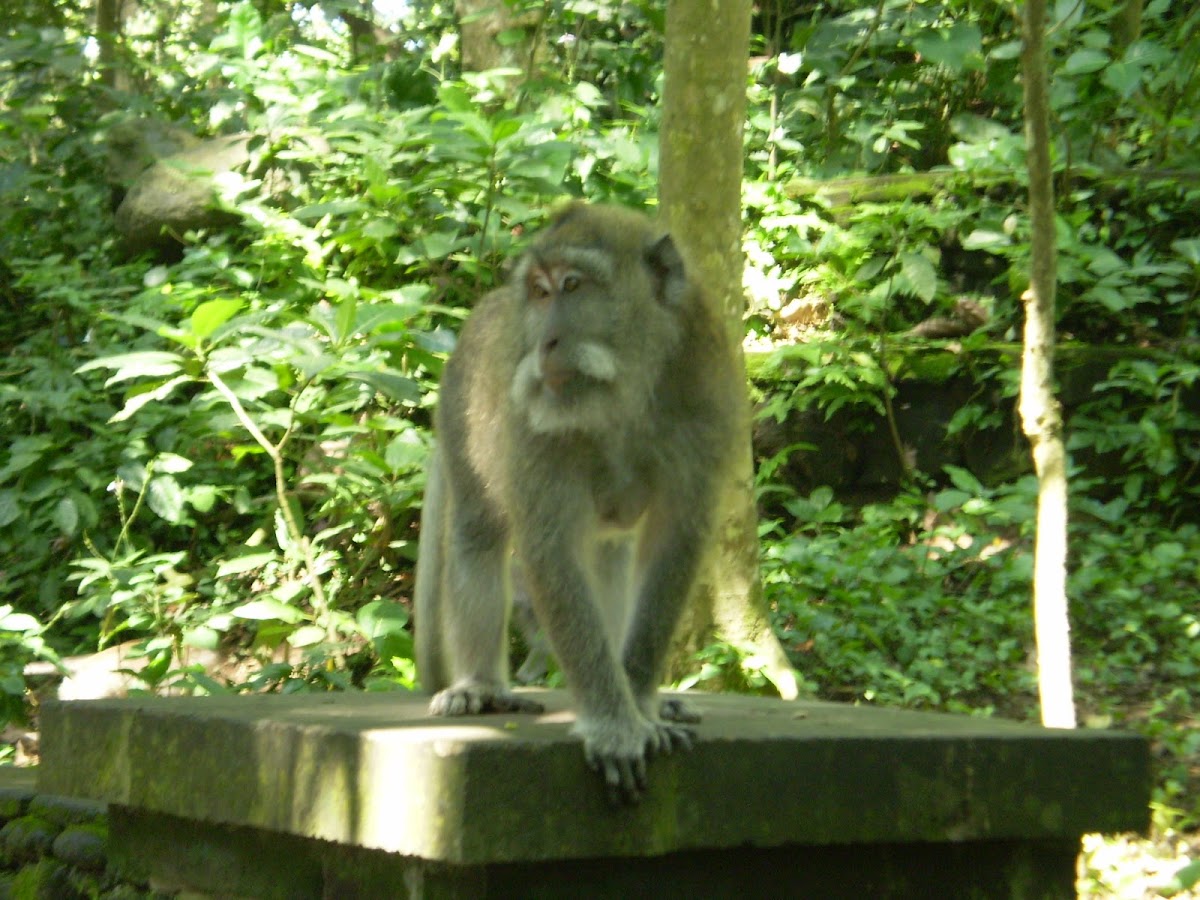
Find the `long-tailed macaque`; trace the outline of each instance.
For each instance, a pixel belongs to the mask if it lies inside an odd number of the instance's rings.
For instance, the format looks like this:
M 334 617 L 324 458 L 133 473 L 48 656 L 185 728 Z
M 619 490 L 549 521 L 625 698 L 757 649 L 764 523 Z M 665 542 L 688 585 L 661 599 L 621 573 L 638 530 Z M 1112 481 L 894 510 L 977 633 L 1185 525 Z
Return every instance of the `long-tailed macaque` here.
M 558 211 L 514 268 L 506 284 L 481 300 L 466 325 L 442 378 L 436 421 L 437 445 L 428 473 L 416 584 L 417 669 L 433 714 L 451 716 L 499 711 L 540 711 L 540 705 L 509 688 L 507 641 L 512 565 L 520 565 L 522 580 L 572 691 L 587 763 L 602 774 L 613 797 L 635 801 L 645 788 L 647 756 L 691 747 L 696 716 L 680 702 L 657 700 L 668 648 L 712 530 L 717 483 L 736 435 L 739 377 L 719 314 L 687 271 L 673 239 L 642 215 L 619 208 L 572 203 Z

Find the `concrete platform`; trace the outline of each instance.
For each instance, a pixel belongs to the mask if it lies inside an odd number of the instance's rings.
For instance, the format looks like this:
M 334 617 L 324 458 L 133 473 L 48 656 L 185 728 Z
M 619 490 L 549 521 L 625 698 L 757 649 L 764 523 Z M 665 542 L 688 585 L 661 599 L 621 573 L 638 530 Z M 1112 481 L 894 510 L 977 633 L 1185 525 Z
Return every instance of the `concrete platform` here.
M 687 695 L 704 716 L 693 752 L 652 760 L 648 794 L 637 807 L 610 807 L 598 775 L 586 769 L 563 692 L 530 691 L 547 704 L 545 715 L 503 715 L 451 720 L 428 718 L 423 697 L 398 694 L 343 694 L 106 700 L 51 704 L 43 708 L 40 791 L 108 802 L 114 845 L 125 841 L 128 866 L 144 868 L 159 884 L 220 896 L 282 897 L 497 896 L 624 896 L 654 883 L 653 896 L 772 896 L 765 881 L 786 873 L 787 896 L 842 897 L 852 883 L 876 897 L 1073 897 L 1074 859 L 1081 833 L 1139 831 L 1148 827 L 1149 759 L 1143 738 L 1106 731 L 1054 731 L 996 720 L 733 696 Z

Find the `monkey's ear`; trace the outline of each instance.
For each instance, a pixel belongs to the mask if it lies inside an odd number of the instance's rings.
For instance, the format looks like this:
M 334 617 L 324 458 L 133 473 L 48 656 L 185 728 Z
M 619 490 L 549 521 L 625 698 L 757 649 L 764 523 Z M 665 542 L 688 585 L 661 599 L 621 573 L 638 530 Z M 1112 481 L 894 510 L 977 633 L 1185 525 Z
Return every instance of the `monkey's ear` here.
M 665 305 L 675 307 L 682 305 L 687 290 L 687 275 L 683 259 L 672 237 L 668 233 L 655 242 L 646 252 L 646 261 L 656 282 L 656 295 L 659 301 Z

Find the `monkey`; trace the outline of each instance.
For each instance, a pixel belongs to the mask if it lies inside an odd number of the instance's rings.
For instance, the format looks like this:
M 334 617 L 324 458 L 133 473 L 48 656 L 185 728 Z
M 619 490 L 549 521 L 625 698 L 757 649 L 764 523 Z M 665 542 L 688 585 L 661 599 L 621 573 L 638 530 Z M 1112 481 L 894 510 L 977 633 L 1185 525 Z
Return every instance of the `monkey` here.
M 466 322 L 441 377 L 419 539 L 414 601 L 416 665 L 421 687 L 433 694 L 429 713 L 439 716 L 542 711 L 541 704 L 510 690 L 506 641 L 514 565 L 569 687 L 586 764 L 601 775 L 614 802 L 636 802 L 647 788 L 647 762 L 652 755 L 691 749 L 699 716 L 679 700 L 658 701 L 669 647 L 713 531 L 716 494 L 736 439 L 741 386 L 731 339 L 710 299 L 687 268 L 673 238 L 647 216 L 625 208 L 574 201 L 556 211 L 512 269 L 506 283 L 480 300 Z

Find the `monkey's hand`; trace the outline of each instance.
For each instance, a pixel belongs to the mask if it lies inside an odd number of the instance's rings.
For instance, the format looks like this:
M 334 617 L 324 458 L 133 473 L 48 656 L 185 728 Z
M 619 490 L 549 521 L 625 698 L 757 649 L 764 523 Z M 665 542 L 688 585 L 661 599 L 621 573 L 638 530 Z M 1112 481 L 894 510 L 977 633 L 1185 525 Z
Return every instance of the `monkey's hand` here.
M 429 714 L 437 716 L 477 715 L 487 713 L 542 713 L 545 707 L 537 701 L 516 695 L 502 686 L 474 680 L 459 681 L 434 695 L 429 706 Z
M 625 720 L 607 721 L 577 721 L 573 731 L 583 738 L 585 758 L 588 765 L 604 777 L 610 800 L 616 803 L 633 803 L 639 800 L 647 785 L 646 771 L 649 756 L 670 753 L 678 749 L 690 750 L 695 736 L 694 730 L 675 723 L 652 720 L 639 716 L 631 722 Z

